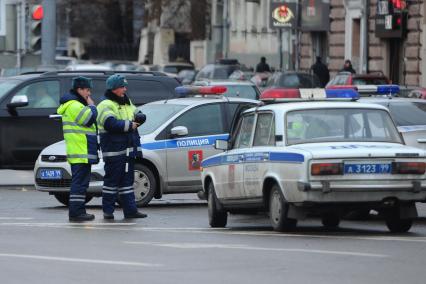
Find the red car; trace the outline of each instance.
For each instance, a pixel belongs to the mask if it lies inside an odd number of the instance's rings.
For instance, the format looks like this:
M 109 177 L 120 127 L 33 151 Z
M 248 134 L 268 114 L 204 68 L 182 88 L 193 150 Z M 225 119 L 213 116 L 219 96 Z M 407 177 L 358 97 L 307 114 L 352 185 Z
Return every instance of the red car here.
M 385 76 L 381 73 L 359 74 L 353 74 L 349 72 L 339 72 L 326 86 L 326 88 L 335 88 L 335 86 L 350 86 L 355 85 L 353 86 L 366 85 L 382 85 L 391 84 L 391 81 Z

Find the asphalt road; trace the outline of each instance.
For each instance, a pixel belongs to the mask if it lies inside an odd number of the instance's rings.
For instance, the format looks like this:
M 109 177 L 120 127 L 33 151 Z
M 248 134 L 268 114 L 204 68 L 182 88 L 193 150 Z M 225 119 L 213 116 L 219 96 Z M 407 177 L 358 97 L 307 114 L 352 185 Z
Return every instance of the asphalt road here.
M 374 219 L 366 222 L 343 221 L 339 230 L 327 231 L 321 227 L 319 220 L 311 219 L 299 223 L 299 227 L 292 233 L 276 233 L 272 231 L 267 216 L 231 215 L 226 229 L 212 229 L 208 227 L 206 203 L 197 199 L 195 195 L 170 195 L 142 210 L 150 215 L 145 219 L 126 222 L 122 218 L 122 211 L 117 208 L 115 221 L 107 222 L 102 219 L 101 199 L 97 198 L 88 203 L 88 212 L 96 214 L 95 222 L 72 224 L 67 221 L 67 208 L 59 204 L 53 197 L 29 188 L 13 189 L 3 186 L 0 191 L 0 283 L 226 283 L 424 283 L 426 276 L 424 261 L 426 253 L 426 219 L 422 217 L 417 220 L 410 233 L 398 235 L 389 233 L 382 221 Z M 422 204 L 421 212 L 426 211 Z

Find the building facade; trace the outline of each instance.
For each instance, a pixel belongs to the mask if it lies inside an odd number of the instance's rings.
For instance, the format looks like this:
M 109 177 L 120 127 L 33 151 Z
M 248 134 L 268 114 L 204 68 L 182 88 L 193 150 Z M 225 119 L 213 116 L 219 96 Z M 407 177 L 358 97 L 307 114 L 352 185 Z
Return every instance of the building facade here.
M 406 85 L 415 85 L 426 86 L 426 30 L 425 5 L 424 0 L 409 1 L 389 0 L 282 0 L 212 0 L 212 24 L 211 51 L 208 57 L 208 61 L 223 57 L 236 58 L 248 66 L 254 66 L 261 56 L 265 56 L 272 67 L 279 68 L 281 59 L 283 70 L 296 69 L 308 71 L 318 55 L 328 66 L 333 77 L 342 67 L 345 60 L 350 59 L 357 73 L 381 72 L 388 77 L 395 83 Z M 406 13 L 406 22 L 403 23 L 406 30 L 400 38 L 389 38 L 380 36 L 376 30 L 376 20 L 379 2 L 398 3 Z M 276 29 L 271 28 L 269 22 L 272 15 L 271 4 L 277 2 L 287 5 L 298 4 L 297 9 L 293 12 L 299 14 L 298 29 Z M 315 24 L 315 17 L 320 17 L 321 29 Z
M 327 63 L 332 74 L 337 73 L 342 67 L 345 59 L 351 60 L 355 69 L 358 73 L 375 72 L 381 72 L 395 83 L 403 85 L 426 86 L 426 49 L 424 45 L 426 33 L 425 5 L 423 0 L 417 1 L 401 1 L 407 14 L 406 22 L 402 24 L 406 30 L 401 38 L 386 38 L 377 34 L 376 20 L 378 5 L 378 0 L 330 0 L 330 30 L 325 37 L 328 46 Z M 301 69 L 309 69 L 315 58 L 316 53 L 313 41 L 314 35 L 310 33 L 301 33 Z

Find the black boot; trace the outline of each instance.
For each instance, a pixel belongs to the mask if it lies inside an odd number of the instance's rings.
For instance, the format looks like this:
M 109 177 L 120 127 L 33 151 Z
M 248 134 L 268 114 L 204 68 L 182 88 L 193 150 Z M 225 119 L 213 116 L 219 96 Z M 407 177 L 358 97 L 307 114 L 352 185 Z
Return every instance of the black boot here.
M 131 214 L 127 215 L 124 216 L 125 219 L 142 218 L 146 218 L 147 216 L 148 215 L 141 212 L 137 211 L 136 212 Z
M 95 219 L 95 215 L 86 213 L 76 216 L 69 216 L 69 221 L 72 222 L 76 222 L 91 221 Z
M 114 215 L 111 213 L 104 213 L 103 215 L 105 220 L 113 220 L 114 219 Z

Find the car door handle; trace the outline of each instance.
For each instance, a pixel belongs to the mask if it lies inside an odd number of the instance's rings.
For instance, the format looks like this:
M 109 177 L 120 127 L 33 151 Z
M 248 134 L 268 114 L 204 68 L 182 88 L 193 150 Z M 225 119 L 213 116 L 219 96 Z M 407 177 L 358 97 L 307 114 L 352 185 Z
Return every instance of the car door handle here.
M 426 139 L 425 138 L 421 138 L 416 140 L 418 141 L 416 142 L 421 143 L 426 143 Z
M 56 114 L 49 115 L 49 118 L 52 119 L 61 119 L 62 117 L 62 115 L 57 114 Z

